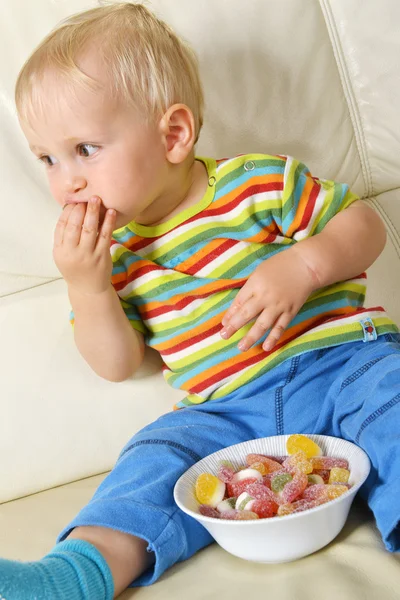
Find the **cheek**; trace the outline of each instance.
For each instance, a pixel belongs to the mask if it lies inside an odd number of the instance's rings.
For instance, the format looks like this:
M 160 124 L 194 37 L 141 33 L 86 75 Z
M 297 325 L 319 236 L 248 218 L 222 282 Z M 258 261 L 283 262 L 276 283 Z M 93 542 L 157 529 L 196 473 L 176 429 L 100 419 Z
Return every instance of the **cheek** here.
M 61 207 L 64 205 L 63 195 L 61 191 L 61 186 L 57 177 L 49 172 L 47 179 L 48 177 L 48 180 L 50 191 L 53 197 Z

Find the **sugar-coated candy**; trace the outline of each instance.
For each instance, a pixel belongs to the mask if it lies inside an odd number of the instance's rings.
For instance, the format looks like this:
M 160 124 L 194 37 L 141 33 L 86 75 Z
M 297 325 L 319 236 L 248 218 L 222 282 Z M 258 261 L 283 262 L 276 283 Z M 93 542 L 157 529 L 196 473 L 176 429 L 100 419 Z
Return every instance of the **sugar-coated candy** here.
M 341 468 L 348 469 L 348 461 L 345 459 L 335 458 L 333 457 L 322 456 L 318 457 L 313 457 L 309 459 L 313 467 L 313 470 L 318 469 L 318 470 L 323 469 L 323 470 L 327 469 L 330 470 L 333 468 L 337 467 Z
M 313 469 L 312 475 L 313 474 L 318 475 L 323 479 L 324 483 L 328 483 L 330 474 L 330 470 L 326 469 Z
M 196 497 L 200 504 L 204 504 L 215 507 L 223 500 L 226 488 L 225 483 L 221 481 L 215 476 L 209 473 L 202 473 L 197 478 L 195 486 L 195 491 Z
M 267 473 L 279 470 L 282 468 L 280 463 L 266 456 L 259 454 L 248 454 L 246 457 L 246 461 L 249 466 L 255 463 L 260 463 L 264 464 Z
M 221 464 L 218 470 L 218 478 L 225 483 L 229 483 L 232 479 L 235 474 L 235 470 L 230 467 L 226 465 L 222 464 Z
M 283 462 L 282 466 L 290 472 L 293 473 L 300 472 L 306 475 L 312 473 L 313 467 L 310 461 L 307 457 L 304 451 L 300 450 L 294 454 L 290 456 Z
M 258 470 L 261 474 L 263 476 L 265 476 L 268 472 L 267 468 L 264 463 L 260 462 L 256 462 L 252 464 L 251 463 L 250 468 Z
M 256 499 L 265 500 L 269 500 L 278 504 L 282 503 L 280 497 L 267 487 L 259 483 L 254 483 L 247 486 L 246 489 L 247 493 L 248 493 Z
M 305 435 L 299 434 L 294 434 L 289 437 L 286 444 L 287 451 L 289 455 L 295 454 L 299 451 L 305 452 L 307 458 L 318 456 L 322 455 L 322 449 L 318 445 Z
M 323 484 L 325 483 L 324 479 L 320 475 L 313 473 L 312 474 L 308 474 L 308 486 L 312 486 L 316 484 Z
M 278 516 L 283 516 L 295 513 L 302 512 L 309 509 L 314 508 L 324 503 L 317 499 L 313 500 L 304 500 L 300 499 L 298 501 L 291 503 L 280 505 L 277 512 Z
M 292 480 L 287 483 L 284 487 L 280 495 L 282 499 L 283 503 L 291 503 L 301 495 L 307 487 L 308 481 L 307 475 L 303 473 L 295 473 Z
M 335 467 L 331 469 L 329 479 L 329 484 L 336 483 L 347 483 L 349 478 L 350 474 L 349 470 L 343 468 Z
M 345 485 L 335 484 L 331 485 L 327 484 L 326 486 L 329 499 L 331 500 L 336 498 L 348 491 L 348 487 Z
M 241 511 L 234 509 L 235 510 L 231 510 L 220 513 L 220 519 L 237 520 L 250 520 L 259 519 L 259 516 L 255 513 L 251 511 Z
M 234 509 L 235 507 L 237 498 L 235 497 L 231 497 L 225 499 L 218 504 L 216 508 L 220 512 L 228 511 Z
M 245 491 L 238 497 L 235 505 L 235 509 L 238 510 L 252 510 L 251 505 L 255 501 L 254 497 L 249 494 L 249 493 Z
M 251 507 L 252 512 L 256 513 L 260 518 L 270 518 L 275 515 L 276 515 L 278 510 L 279 506 L 276 502 L 270 500 L 262 499 L 255 499 L 252 504 Z
M 237 497 L 246 490 L 248 485 L 255 483 L 260 480 L 254 478 L 248 478 L 237 482 L 233 482 L 226 484 L 226 489 L 228 497 L 235 496 Z
M 237 512 L 234 518 L 236 520 L 250 520 L 259 519 L 259 515 L 254 512 L 245 510 L 243 511 L 237 511 Z
M 282 473 L 284 474 L 275 475 L 271 480 L 271 489 L 276 493 L 277 493 L 281 492 L 286 484 L 293 479 L 293 475 L 290 473 Z
M 317 484 L 309 486 L 303 491 L 302 497 L 306 500 L 312 500 L 316 499 L 321 498 L 328 500 L 327 485 L 323 483 L 321 484 Z
M 253 478 L 257 480 L 262 480 L 262 476 L 263 477 L 259 471 L 255 469 L 250 468 L 246 468 L 236 473 L 235 474 L 231 481 L 231 483 L 237 483 L 246 479 Z
M 246 456 L 246 466 L 235 461 L 236 466 L 230 461 L 220 461 L 217 470 L 217 476 L 210 473 L 203 473 L 197 477 L 195 485 L 195 495 L 200 504 L 199 513 L 207 517 L 232 520 L 247 520 L 280 517 L 304 511 L 323 504 L 339 497 L 351 488 L 349 481 L 350 473 L 347 459 L 323 456 L 321 448 L 306 436 L 300 434 L 290 435 L 287 441 L 288 456 L 273 456 L 251 453 Z
M 199 512 L 204 516 L 215 518 L 220 518 L 220 512 L 214 508 L 208 505 L 199 505 Z

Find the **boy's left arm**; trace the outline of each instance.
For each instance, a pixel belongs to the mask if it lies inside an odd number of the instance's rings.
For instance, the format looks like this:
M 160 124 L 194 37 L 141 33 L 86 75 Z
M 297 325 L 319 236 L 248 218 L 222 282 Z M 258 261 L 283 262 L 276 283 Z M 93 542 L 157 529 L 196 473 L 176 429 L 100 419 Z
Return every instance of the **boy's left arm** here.
M 221 335 L 224 339 L 228 339 L 236 331 L 258 316 L 253 326 L 239 344 L 240 350 L 244 351 L 248 349 L 270 329 L 270 333 L 262 345 L 265 350 L 270 350 L 277 342 L 286 328 L 299 311 L 312 292 L 335 283 L 356 277 L 370 267 L 383 250 L 386 240 L 386 229 L 378 214 L 363 201 L 358 200 L 332 218 L 320 233 L 298 242 L 285 251 L 275 255 L 260 264 L 237 295 L 232 305 L 223 317 Z

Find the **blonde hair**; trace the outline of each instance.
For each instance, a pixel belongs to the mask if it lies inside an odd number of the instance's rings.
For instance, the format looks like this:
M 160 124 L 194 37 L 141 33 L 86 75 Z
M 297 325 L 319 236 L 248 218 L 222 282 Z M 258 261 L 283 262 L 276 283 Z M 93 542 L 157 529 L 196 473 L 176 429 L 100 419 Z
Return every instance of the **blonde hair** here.
M 42 101 L 40 92 L 46 73 L 55 73 L 73 90 L 77 84 L 95 91 L 105 87 L 79 69 L 77 62 L 84 51 L 93 43 L 106 73 L 109 93 L 142 111 L 145 117 L 158 118 L 174 103 L 183 103 L 190 108 L 194 117 L 197 140 L 203 121 L 203 95 L 196 56 L 188 44 L 177 36 L 171 28 L 140 3 L 121 2 L 105 5 L 76 14 L 66 19 L 47 35 L 24 64 L 18 76 L 15 91 L 15 100 L 20 119 L 28 122 L 32 109 L 39 109 Z

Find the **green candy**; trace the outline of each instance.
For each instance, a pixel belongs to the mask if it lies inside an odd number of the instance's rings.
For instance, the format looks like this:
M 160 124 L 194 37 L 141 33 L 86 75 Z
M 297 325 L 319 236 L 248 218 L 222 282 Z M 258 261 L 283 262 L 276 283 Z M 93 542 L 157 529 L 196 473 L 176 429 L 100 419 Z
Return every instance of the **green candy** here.
M 271 489 L 276 493 L 277 493 L 281 492 L 287 483 L 293 479 L 293 476 L 289 473 L 283 473 L 272 478 L 271 483 Z

